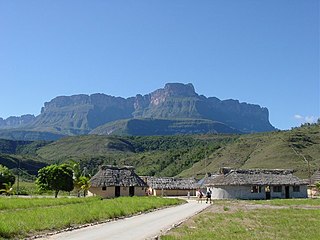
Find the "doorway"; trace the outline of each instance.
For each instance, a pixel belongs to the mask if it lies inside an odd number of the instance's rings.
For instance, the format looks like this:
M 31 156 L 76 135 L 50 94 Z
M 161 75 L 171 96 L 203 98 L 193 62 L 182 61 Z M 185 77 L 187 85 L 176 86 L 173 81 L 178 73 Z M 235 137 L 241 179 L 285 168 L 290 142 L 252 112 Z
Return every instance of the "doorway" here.
M 270 200 L 271 199 L 271 195 L 270 186 L 266 186 L 265 188 L 266 200 Z
M 288 190 L 290 190 L 289 186 L 285 186 L 285 197 L 286 199 L 290 198 L 290 191 Z
M 115 197 L 120 197 L 120 186 L 115 186 Z
M 130 186 L 129 189 L 129 195 L 130 197 L 134 196 L 135 192 L 134 186 Z

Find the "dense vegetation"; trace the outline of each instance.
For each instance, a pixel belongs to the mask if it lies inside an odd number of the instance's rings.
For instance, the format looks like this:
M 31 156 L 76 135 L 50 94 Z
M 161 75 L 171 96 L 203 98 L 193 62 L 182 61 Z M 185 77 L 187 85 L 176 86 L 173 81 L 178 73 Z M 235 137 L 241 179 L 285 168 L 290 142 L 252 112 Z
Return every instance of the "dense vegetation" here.
M 0 165 L 0 191 L 4 189 L 5 187 L 9 187 L 9 188 L 13 185 L 15 181 L 15 177 L 11 171 L 11 170 L 4 166 Z
M 0 207 L 1 211 L 0 218 L 0 238 L 8 238 L 21 239 L 45 230 L 52 231 L 87 223 L 100 221 L 129 215 L 165 206 L 180 204 L 184 200 L 159 198 L 153 197 L 121 197 L 116 199 L 104 200 L 89 197 L 91 198 L 73 199 L 66 198 L 60 199 L 31 199 L 19 198 L 21 199 L 12 198 L 0 199 Z M 3 201 L 7 202 L 5 207 Z
M 69 192 L 73 190 L 74 186 L 73 177 L 74 173 L 72 168 L 67 164 L 63 164 L 59 165 L 54 164 L 43 168 L 39 170 L 38 175 L 36 182 L 40 189 L 45 191 L 47 190 L 51 190 L 55 192 L 55 198 L 57 198 L 59 190 L 60 191 L 67 191 Z
M 227 135 L 203 135 L 193 136 L 189 135 L 183 136 L 163 136 L 141 137 L 112 137 L 89 135 L 90 136 L 72 137 L 66 138 L 45 146 L 38 151 L 38 156 L 44 159 L 55 159 L 55 161 L 62 162 L 71 159 L 80 161 L 82 167 L 87 167 L 93 174 L 102 163 L 108 164 L 129 165 L 135 166 L 138 174 L 144 175 L 173 176 L 177 175 L 181 170 L 189 168 L 195 163 L 204 158 L 206 154 L 210 154 L 238 137 L 238 135 L 233 136 Z

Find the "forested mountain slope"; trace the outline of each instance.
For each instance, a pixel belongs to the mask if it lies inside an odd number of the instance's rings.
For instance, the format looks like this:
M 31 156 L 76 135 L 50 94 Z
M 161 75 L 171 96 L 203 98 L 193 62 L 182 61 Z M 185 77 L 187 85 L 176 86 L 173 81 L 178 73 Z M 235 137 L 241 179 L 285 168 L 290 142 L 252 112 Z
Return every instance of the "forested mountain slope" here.
M 309 175 L 307 162 L 309 161 L 311 168 L 311 173 L 320 168 L 320 125 L 305 126 L 288 131 L 282 131 L 242 135 L 236 134 L 231 135 L 217 134 L 162 136 L 120 136 L 88 135 L 68 137 L 52 142 L 35 142 L 0 140 L 1 164 L 6 165 L 11 168 L 17 168 L 19 160 L 34 166 L 33 171 L 43 164 L 47 164 L 67 162 L 71 160 L 79 161 L 82 168 L 86 168 L 91 174 L 95 173 L 100 165 L 104 164 L 127 165 L 134 165 L 138 174 L 143 175 L 196 177 L 200 178 L 207 172 L 217 172 L 220 167 L 249 168 L 288 168 L 296 171 L 296 175 L 305 178 Z
M 288 131 L 283 131 L 245 135 L 242 135 L 233 142 L 221 148 L 209 156 L 208 158 L 198 162 L 191 168 L 183 171 L 179 174 L 180 176 L 203 175 L 207 172 L 217 172 L 220 167 L 228 167 L 248 169 L 249 168 L 274 168 L 287 169 L 287 168 L 295 170 L 297 175 L 301 177 L 308 178 L 308 160 L 310 164 L 311 173 L 320 168 L 320 126 L 315 124 L 310 126 L 306 125 L 305 126 Z

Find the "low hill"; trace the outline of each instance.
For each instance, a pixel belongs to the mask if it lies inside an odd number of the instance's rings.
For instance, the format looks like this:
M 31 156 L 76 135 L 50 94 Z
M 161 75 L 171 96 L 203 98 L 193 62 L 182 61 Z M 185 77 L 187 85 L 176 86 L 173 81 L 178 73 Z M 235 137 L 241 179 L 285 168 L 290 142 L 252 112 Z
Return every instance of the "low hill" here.
M 35 141 L 39 140 L 54 141 L 66 136 L 66 134 L 57 133 L 57 131 L 46 131 L 41 129 L 39 130 L 35 129 L 31 130 L 21 129 L 0 129 L 0 138 L 3 139 L 13 140 L 22 141 Z
M 132 165 L 136 167 L 137 172 L 142 175 L 175 176 L 183 169 L 189 168 L 196 162 L 202 160 L 207 151 L 208 155 L 239 136 L 217 135 L 173 136 L 125 137 L 89 135 L 90 136 L 78 136 L 65 138 L 57 141 L 45 146 L 37 151 L 37 156 L 49 163 L 64 162 L 72 159 L 81 162 L 82 166 L 87 168 L 90 172 L 94 173 L 100 164 L 105 164 Z
M 22 174 L 24 179 L 34 179 L 35 175 L 37 175 L 39 169 L 48 165 L 44 162 L 38 161 L 36 160 L 32 157 L 17 155 L 1 154 L 0 152 L 0 164 L 5 166 L 11 169 L 17 176 L 18 174 L 18 170 L 21 177 Z
M 71 160 L 79 161 L 81 166 L 86 168 L 91 174 L 95 174 L 100 164 L 133 165 L 139 175 L 143 175 L 196 177 L 200 178 L 207 172 L 217 172 L 220 167 L 249 168 L 289 168 L 295 170 L 297 176 L 307 178 L 309 174 L 308 165 L 309 161 L 311 173 L 320 168 L 320 125 L 311 125 L 298 128 L 288 131 L 283 131 L 242 135 L 236 134 L 231 135 L 217 134 L 191 135 L 161 136 L 122 136 L 88 135 L 69 137 L 52 142 L 9 141 L 5 140 L 0 141 L 1 164 L 15 169 L 19 161 L 38 167 L 38 163 L 43 165 L 47 164 L 67 162 Z
M 108 123 L 97 128 L 91 132 L 91 134 L 108 135 L 120 135 L 145 136 L 166 135 L 189 134 L 199 134 L 222 133 L 242 133 L 238 130 L 230 127 L 222 123 L 204 119 L 177 119 L 173 120 L 165 119 L 130 119 L 126 120 L 121 120 L 114 122 Z
M 309 174 L 307 161 L 309 161 L 311 173 L 320 168 L 320 125 L 314 125 L 310 126 L 306 125 L 289 131 L 284 131 L 246 135 L 242 135 L 233 142 L 223 147 L 209 156 L 195 164 L 192 168 L 182 171 L 178 176 L 188 176 L 197 175 L 201 176 L 208 172 L 217 172 L 220 167 L 228 167 L 248 169 L 251 168 L 269 168 L 292 169 L 296 171 L 296 175 L 307 179 Z
M 7 154 L 14 154 L 31 155 L 35 155 L 37 150 L 42 147 L 50 143 L 49 141 L 16 141 L 12 140 L 0 139 L 0 153 Z
M 78 158 L 89 157 L 106 156 L 113 153 L 134 153 L 134 148 L 131 142 L 123 138 L 117 137 L 109 137 L 94 135 L 81 135 L 83 136 L 68 137 L 61 139 L 50 144 L 45 146 L 37 151 L 37 155 L 43 159 L 49 162 L 59 162 L 75 158 L 80 159 Z

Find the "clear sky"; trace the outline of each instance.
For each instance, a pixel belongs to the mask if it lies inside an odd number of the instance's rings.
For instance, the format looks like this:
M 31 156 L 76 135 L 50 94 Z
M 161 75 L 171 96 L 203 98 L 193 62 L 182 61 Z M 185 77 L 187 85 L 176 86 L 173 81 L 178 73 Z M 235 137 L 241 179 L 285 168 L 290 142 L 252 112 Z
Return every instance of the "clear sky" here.
M 0 117 L 17 116 L 29 113 L 38 115 L 44 102 L 61 95 L 104 93 L 115 96 L 129 97 L 138 94 L 145 94 L 162 87 L 168 82 L 193 83 L 197 93 L 222 99 L 237 99 L 241 102 L 254 103 L 269 109 L 270 121 L 278 129 L 289 129 L 306 121 L 312 121 L 320 116 L 319 49 L 319 0 L 160 0 L 85 0 L 36 0 L 1 0 L 0 8 Z

